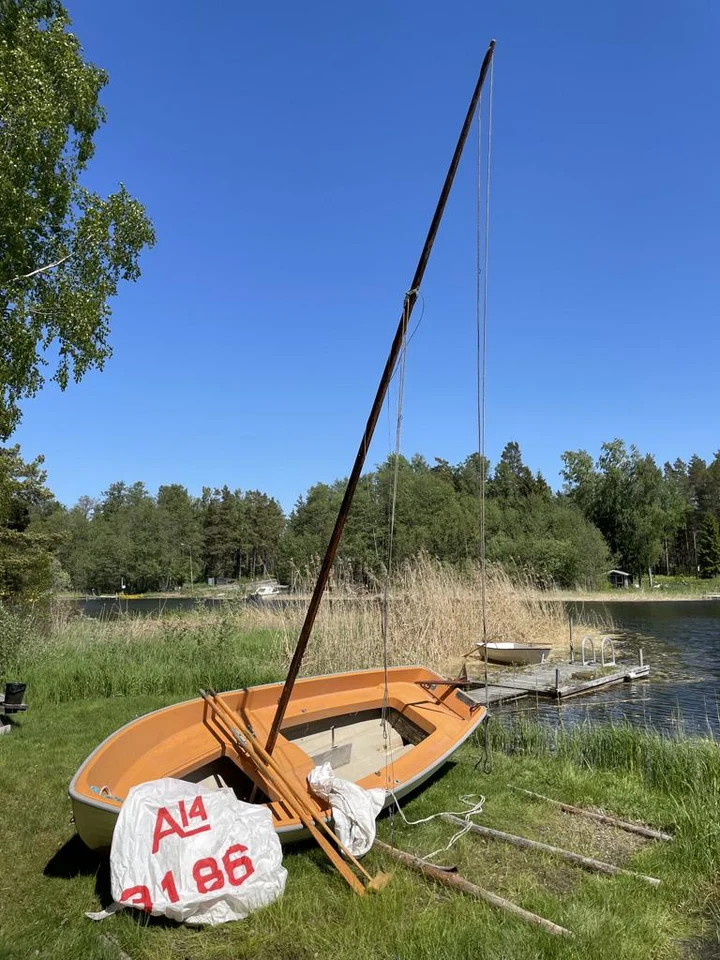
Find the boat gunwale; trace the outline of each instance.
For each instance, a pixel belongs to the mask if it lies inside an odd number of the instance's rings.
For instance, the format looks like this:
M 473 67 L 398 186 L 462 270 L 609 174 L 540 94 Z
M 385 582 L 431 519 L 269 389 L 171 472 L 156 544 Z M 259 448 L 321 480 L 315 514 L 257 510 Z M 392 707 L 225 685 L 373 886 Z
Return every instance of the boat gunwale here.
M 460 738 L 453 742 L 446 751 L 426 767 L 390 791 L 386 791 L 386 796 L 382 809 L 388 808 L 393 802 L 406 796 L 437 772 L 447 761 L 467 740 L 487 716 L 486 708 L 483 705 L 472 715 L 468 727 Z M 72 781 L 69 793 L 71 799 L 80 804 L 97 809 L 109 815 L 118 815 L 123 801 L 115 801 L 108 797 L 103 800 L 72 792 Z M 278 835 L 302 834 L 306 828 L 293 822 L 273 827 Z M 329 822 L 332 814 L 328 814 L 325 819 Z M 125 727 L 121 727 L 115 732 L 119 733 Z M 132 721 L 124 726 L 131 726 Z M 87 760 L 91 759 L 92 753 Z

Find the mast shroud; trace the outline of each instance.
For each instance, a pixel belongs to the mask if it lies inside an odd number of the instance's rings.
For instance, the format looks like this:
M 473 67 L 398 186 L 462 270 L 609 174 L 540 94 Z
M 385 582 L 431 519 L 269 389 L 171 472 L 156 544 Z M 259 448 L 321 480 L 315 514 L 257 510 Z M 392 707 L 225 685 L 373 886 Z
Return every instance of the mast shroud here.
M 495 40 L 491 40 L 482 63 L 479 76 L 424 245 L 410 288 L 405 295 L 402 314 L 368 419 L 327 549 L 308 608 L 273 721 L 265 749 L 269 754 L 273 750 L 302 661 L 336 554 L 374 432 L 402 347 L 428 261 L 443 214 L 495 49 Z

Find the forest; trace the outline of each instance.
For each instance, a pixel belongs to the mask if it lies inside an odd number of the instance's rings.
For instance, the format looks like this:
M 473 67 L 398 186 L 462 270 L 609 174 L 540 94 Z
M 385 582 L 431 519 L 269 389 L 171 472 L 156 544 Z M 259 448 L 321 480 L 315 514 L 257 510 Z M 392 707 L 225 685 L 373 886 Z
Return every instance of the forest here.
M 713 577 L 720 573 L 720 450 L 709 463 L 697 456 L 659 467 L 654 458 L 617 439 L 604 444 L 597 460 L 584 450 L 563 453 L 562 488 L 556 492 L 524 463 L 519 445 L 510 441 L 494 466 L 473 453 L 455 466 L 442 459 L 391 457 L 362 478 L 343 537 L 337 562 L 356 583 L 373 584 L 388 566 L 391 503 L 396 485 L 392 565 L 422 553 L 455 565 L 478 559 L 480 548 L 481 487 L 485 486 L 486 559 L 540 586 L 597 588 L 611 568 L 621 568 L 639 581 L 655 572 L 693 577 Z M 97 497 L 83 496 L 70 508 L 59 503 L 47 486 L 41 459 L 25 463 L 18 445 L 0 447 L 0 598 L 36 596 L 49 591 L 114 592 L 171 591 L 211 578 L 246 579 L 273 576 L 294 586 L 325 551 L 345 487 L 344 479 L 312 485 L 286 517 L 278 501 L 262 491 L 206 487 L 195 497 L 180 483 L 163 484 L 154 495 L 142 482 L 115 482 Z

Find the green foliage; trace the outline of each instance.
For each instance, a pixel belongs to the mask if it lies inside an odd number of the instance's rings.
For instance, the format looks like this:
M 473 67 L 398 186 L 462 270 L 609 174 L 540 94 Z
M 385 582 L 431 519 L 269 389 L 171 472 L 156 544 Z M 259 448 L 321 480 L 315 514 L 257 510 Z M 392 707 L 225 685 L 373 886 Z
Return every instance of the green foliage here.
M 453 563 L 461 563 L 480 556 L 480 493 L 484 471 L 486 478 L 486 529 L 488 558 L 543 585 L 593 585 L 607 562 L 607 548 L 599 532 L 574 505 L 553 495 L 545 480 L 524 465 L 518 443 L 508 443 L 494 472 L 475 454 L 454 467 L 440 458 L 432 468 L 421 456 L 391 458 L 363 478 L 349 516 L 339 554 L 354 567 L 359 580 L 376 577 L 387 565 L 391 503 L 397 477 L 397 494 L 394 523 L 393 562 L 399 564 L 422 552 Z M 317 484 L 294 507 L 282 545 L 284 572 L 325 551 L 344 490 L 344 481 L 332 486 Z
M 52 495 L 45 485 L 46 474 L 42 469 L 42 456 L 28 464 L 21 459 L 19 446 L 0 447 L 0 599 L 11 597 L 17 599 L 36 598 L 51 587 L 58 573 L 51 551 L 57 542 L 49 530 L 38 532 L 31 528 L 32 517 L 50 509 Z
M 121 481 L 112 484 L 96 501 L 84 496 L 70 511 L 56 504 L 34 518 L 32 531 L 56 537 L 57 556 L 76 590 L 115 593 L 124 588 L 132 594 L 152 590 L 171 590 L 206 576 L 231 577 L 265 575 L 273 569 L 286 519 L 277 501 L 258 491 L 204 490 L 201 498 L 192 497 L 181 484 L 162 485 L 153 497 L 141 481 L 130 485 Z
M 720 575 L 720 529 L 717 520 L 713 514 L 706 513 L 697 539 L 697 554 L 700 577 L 707 579 Z
M 600 530 L 617 562 L 630 572 L 641 575 L 660 560 L 667 537 L 674 535 L 682 518 L 673 489 L 664 480 L 663 475 L 651 455 L 642 456 L 634 445 L 627 449 L 623 441 L 615 440 L 602 445 L 602 452 L 595 465 L 587 451 L 567 452 L 563 455 L 566 494 Z
M 13 627 L 11 635 L 20 637 L 15 645 L 12 666 L 32 689 L 34 703 L 57 703 L 86 698 L 151 695 L 195 696 L 200 688 L 210 686 L 220 689 L 231 689 L 283 679 L 279 639 L 269 630 L 250 631 L 230 609 L 218 612 L 211 611 L 157 620 L 135 618 L 101 623 L 74 619 L 43 642 L 39 642 L 34 618 L 17 614 L 5 618 Z
M 135 280 L 139 275 L 138 257 L 143 248 L 154 243 L 154 232 L 143 208 L 123 187 L 104 199 L 82 186 L 80 178 L 94 152 L 93 138 L 106 116 L 97 99 L 108 78 L 102 70 L 84 61 L 78 39 L 69 31 L 70 19 L 59 0 L 0 0 L 0 301 L 0 330 L 4 348 L 0 356 L 0 437 L 7 438 L 20 420 L 19 401 L 34 395 L 43 384 L 48 348 L 52 345 L 58 361 L 53 378 L 64 390 L 71 378 L 77 381 L 92 367 L 101 367 L 111 352 L 108 341 L 110 304 L 121 280 Z
M 540 474 L 534 475 L 524 463 L 518 443 L 508 442 L 495 469 L 475 453 L 455 465 L 438 458 L 432 466 L 421 456 L 391 457 L 361 478 L 341 541 L 337 562 L 345 578 L 373 587 L 389 562 L 391 507 L 396 490 L 392 560 L 395 569 L 421 553 L 458 566 L 477 559 L 480 551 L 480 492 L 485 478 L 486 557 L 512 575 L 540 586 L 596 588 L 604 582 L 611 560 L 636 574 L 664 561 L 667 570 L 696 569 L 694 545 L 703 550 L 695 500 L 720 508 L 713 480 L 720 456 L 709 467 L 695 457 L 687 467 L 681 460 L 661 471 L 652 459 L 618 441 L 604 445 L 597 465 L 585 450 L 564 454 L 565 492 L 555 495 Z M 312 485 L 286 519 L 279 504 L 261 491 L 205 487 L 198 499 L 179 484 L 164 485 L 154 497 L 141 483 L 114 482 L 96 501 L 84 496 L 69 510 L 56 503 L 48 492 L 33 499 L 29 477 L 24 498 L 13 499 L 16 520 L 30 521 L 25 535 L 51 538 L 60 567 L 46 573 L 56 585 L 69 577 L 74 589 L 100 592 L 170 590 L 207 577 L 248 578 L 275 576 L 293 585 L 308 582 L 325 552 L 345 490 L 346 480 Z M 4 490 L 0 473 L 0 505 Z
M 10 608 L 0 601 L 0 683 L 14 679 L 13 672 L 20 668 L 24 658 L 33 646 L 37 631 L 37 625 L 33 614 L 27 610 Z

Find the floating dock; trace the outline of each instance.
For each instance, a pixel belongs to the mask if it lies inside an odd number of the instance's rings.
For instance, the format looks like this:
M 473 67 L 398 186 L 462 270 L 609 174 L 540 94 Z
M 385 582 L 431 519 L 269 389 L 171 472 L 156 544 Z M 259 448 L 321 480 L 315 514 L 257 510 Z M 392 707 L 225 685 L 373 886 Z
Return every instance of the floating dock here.
M 598 690 L 622 682 L 630 682 L 648 678 L 650 667 L 644 663 L 641 652 L 639 664 L 623 665 L 617 663 L 550 661 L 531 666 L 506 669 L 500 671 L 495 668 L 488 675 L 487 687 L 482 679 L 468 677 L 468 696 L 480 703 L 498 704 L 533 696 L 561 701 Z

